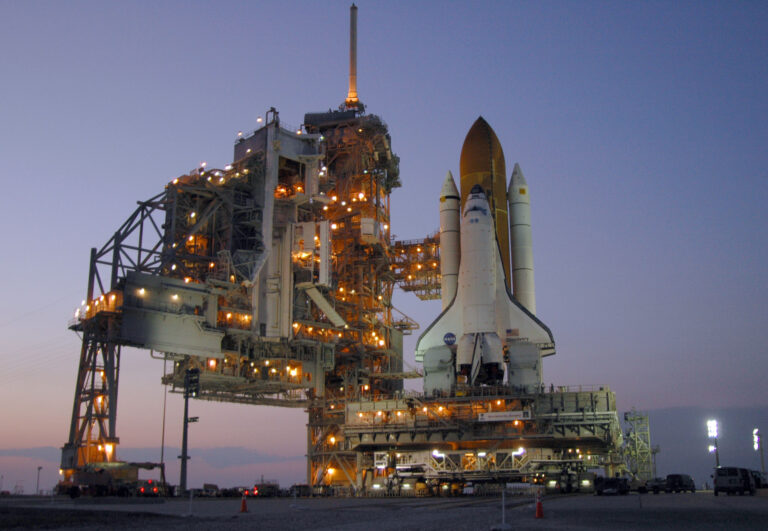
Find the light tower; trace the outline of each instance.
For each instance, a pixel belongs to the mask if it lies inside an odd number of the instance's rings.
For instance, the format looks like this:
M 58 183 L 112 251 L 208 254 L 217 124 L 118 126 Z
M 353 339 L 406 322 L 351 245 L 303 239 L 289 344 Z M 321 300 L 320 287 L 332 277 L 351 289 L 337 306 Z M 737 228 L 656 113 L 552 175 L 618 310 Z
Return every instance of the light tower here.
M 753 439 L 753 447 L 755 451 L 759 452 L 760 456 L 761 466 L 761 472 L 765 477 L 765 467 L 763 447 L 762 441 L 760 436 L 759 429 L 755 428 L 752 433 Z
M 199 417 L 189 417 L 188 403 L 190 397 L 197 397 L 200 390 L 200 370 L 196 368 L 185 370 L 184 393 L 184 411 L 182 441 L 182 454 L 178 457 L 181 461 L 180 472 L 180 488 L 182 492 L 187 492 L 187 461 L 189 460 L 188 451 L 188 424 L 191 422 L 197 422 Z
M 712 419 L 707 421 L 708 437 L 713 440 L 714 444 L 709 446 L 709 452 L 715 454 L 716 464 L 717 468 L 720 466 L 719 459 L 718 436 L 718 424 L 717 420 Z

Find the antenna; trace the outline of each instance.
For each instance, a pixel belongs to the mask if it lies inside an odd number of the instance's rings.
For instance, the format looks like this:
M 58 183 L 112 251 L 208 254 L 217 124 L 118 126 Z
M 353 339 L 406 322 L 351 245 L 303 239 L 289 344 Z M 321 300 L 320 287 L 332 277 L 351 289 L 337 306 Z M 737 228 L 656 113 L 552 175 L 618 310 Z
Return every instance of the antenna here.
M 350 8 L 350 55 L 349 78 L 349 86 L 348 95 L 345 101 L 346 108 L 359 108 L 359 102 L 356 85 L 357 71 L 357 6 L 353 3 Z

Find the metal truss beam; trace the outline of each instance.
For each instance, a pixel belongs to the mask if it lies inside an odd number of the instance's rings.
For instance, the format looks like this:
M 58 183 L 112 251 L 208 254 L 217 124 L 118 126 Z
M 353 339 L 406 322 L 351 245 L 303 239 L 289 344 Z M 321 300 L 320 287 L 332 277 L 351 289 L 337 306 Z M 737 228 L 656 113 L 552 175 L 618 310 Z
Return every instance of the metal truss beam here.
M 120 345 L 115 342 L 116 333 L 119 327 L 116 316 L 104 312 L 91 319 L 84 325 L 82 345 L 73 405 L 69 437 L 62 451 L 61 469 L 68 471 L 92 463 L 109 462 L 116 460 L 116 447 L 119 442 L 116 433 L 118 386 L 120 363 Z

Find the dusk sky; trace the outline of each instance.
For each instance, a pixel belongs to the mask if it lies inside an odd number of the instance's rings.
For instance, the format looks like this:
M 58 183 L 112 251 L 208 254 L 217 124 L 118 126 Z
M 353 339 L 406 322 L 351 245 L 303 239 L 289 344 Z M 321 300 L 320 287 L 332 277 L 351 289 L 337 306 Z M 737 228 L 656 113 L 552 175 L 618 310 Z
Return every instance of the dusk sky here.
M 518 161 L 530 186 L 538 317 L 554 332 L 558 354 L 543 363 L 546 385 L 608 384 L 616 393 L 620 412 L 698 406 L 705 412 L 768 404 L 768 2 L 430 2 L 362 0 L 358 4 L 358 88 L 360 99 L 389 125 L 393 149 L 401 158 L 401 187 L 391 194 L 392 231 L 400 239 L 422 238 L 438 229 L 438 195 L 447 169 L 457 175 L 463 137 L 480 114 L 492 125 L 504 149 L 508 173 Z M 86 291 L 89 248 L 102 245 L 141 201 L 159 193 L 167 182 L 206 161 L 211 168 L 229 164 L 237 132 L 256 129 L 256 119 L 274 105 L 283 123 L 299 126 L 305 113 L 337 108 L 347 94 L 349 2 L 0 1 L 0 155 L 3 189 L 0 195 L 0 223 L 4 227 L 0 317 L 0 469 L 6 490 L 21 482 L 28 493 L 34 490 L 36 467 L 42 465 L 41 489 L 57 481 L 58 453 L 46 461 L 22 449 L 62 446 L 68 434 L 81 340 L 66 327 Z M 210 479 L 223 485 L 248 484 L 263 473 L 288 485 L 305 479 L 305 412 L 194 401 L 189 408 L 201 421 L 190 429 L 192 487 Z M 122 449 L 146 448 L 144 460 L 160 460 L 163 364 L 142 350 L 123 350 L 117 429 Z M 439 312 L 440 301 L 425 303 L 400 291 L 394 304 L 426 328 Z M 180 446 L 182 398 L 168 394 L 166 445 Z M 225 461 L 202 459 L 203 449 L 236 446 Z M 166 455 L 172 482 L 179 480 L 175 449 Z M 405 357 L 412 363 L 417 333 L 407 338 Z

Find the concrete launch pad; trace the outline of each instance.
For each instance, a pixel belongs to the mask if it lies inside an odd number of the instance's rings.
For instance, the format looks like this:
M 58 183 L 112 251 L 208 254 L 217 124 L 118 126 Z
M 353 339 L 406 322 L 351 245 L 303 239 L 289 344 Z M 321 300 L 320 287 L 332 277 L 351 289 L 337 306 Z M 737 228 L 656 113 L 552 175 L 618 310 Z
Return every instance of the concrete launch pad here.
M 0 528 L 17 526 L 26 529 L 134 529 L 138 527 L 149 530 L 218 529 L 351 530 L 360 529 L 364 522 L 375 522 L 375 529 L 432 531 L 455 530 L 487 530 L 501 523 L 501 499 L 497 496 L 482 497 L 438 498 L 335 499 L 331 498 L 276 498 L 248 501 L 248 513 L 239 513 L 240 500 L 194 500 L 191 509 L 188 501 L 180 500 L 159 504 L 75 504 L 62 499 L 38 501 L 0 500 Z M 543 500 L 544 518 L 535 519 L 534 499 L 529 496 L 506 496 L 505 519 L 515 529 L 626 530 L 674 530 L 681 529 L 714 530 L 722 529 L 763 530 L 768 516 L 768 497 L 713 497 L 709 491 L 692 494 L 666 495 L 637 495 L 605 497 L 582 495 L 547 497 Z

